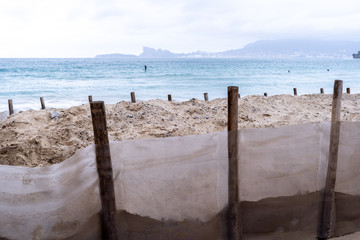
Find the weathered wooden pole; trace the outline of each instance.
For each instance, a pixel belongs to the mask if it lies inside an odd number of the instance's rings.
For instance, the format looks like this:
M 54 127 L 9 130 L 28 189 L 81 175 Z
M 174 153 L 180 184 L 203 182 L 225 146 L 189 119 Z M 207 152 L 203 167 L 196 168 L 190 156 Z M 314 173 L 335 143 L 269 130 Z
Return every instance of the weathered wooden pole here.
M 42 97 L 40 97 L 41 107 L 41 109 L 45 109 L 45 105 L 44 98 Z
M 295 88 L 293 88 L 294 96 L 297 96 L 297 89 Z
M 136 103 L 135 92 L 131 92 L 131 101 L 132 103 Z
M 320 88 L 320 93 L 323 94 L 324 94 L 324 92 L 323 88 Z
M 12 115 L 14 112 L 13 107 L 13 103 L 12 99 L 9 99 L 8 102 L 9 111 L 9 115 Z
M 229 163 L 228 188 L 228 240 L 240 240 L 242 237 L 242 229 L 240 223 L 240 218 L 238 209 L 239 205 L 238 174 L 238 87 L 234 86 L 230 86 L 228 89 L 228 159 Z
M 264 93 L 264 96 L 267 97 L 267 93 Z
M 100 194 L 101 200 L 102 209 L 100 214 L 102 230 L 102 240 L 118 240 L 117 235 L 115 195 L 111 160 L 109 143 L 106 120 L 105 106 L 103 101 L 96 101 L 90 103 L 95 144 L 96 157 L 97 169 L 99 177 Z
M 335 80 L 334 86 L 332 106 L 332 110 L 331 127 L 330 135 L 329 156 L 327 173 L 325 189 L 323 191 L 323 195 L 321 200 L 321 204 L 318 234 L 318 239 L 326 239 L 330 238 L 334 235 L 336 218 L 335 213 L 335 192 L 336 174 L 338 155 L 339 144 L 340 126 L 340 119 L 341 101 L 343 86 L 343 80 Z
M 208 93 L 204 93 L 204 101 L 208 101 Z
M 172 101 L 172 97 L 171 94 L 168 94 L 168 101 Z
M 347 94 L 350 94 L 350 88 L 346 88 Z
M 89 103 L 91 103 L 93 101 L 92 96 L 93 95 L 89 95 L 88 98 Z

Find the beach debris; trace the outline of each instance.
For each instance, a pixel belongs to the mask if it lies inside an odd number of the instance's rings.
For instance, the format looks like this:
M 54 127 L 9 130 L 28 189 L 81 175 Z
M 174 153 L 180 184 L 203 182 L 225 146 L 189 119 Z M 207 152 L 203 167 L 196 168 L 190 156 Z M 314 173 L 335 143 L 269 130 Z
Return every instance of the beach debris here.
M 51 112 L 50 113 L 50 118 L 52 119 L 56 119 L 60 117 L 62 115 L 58 112 L 55 111 Z

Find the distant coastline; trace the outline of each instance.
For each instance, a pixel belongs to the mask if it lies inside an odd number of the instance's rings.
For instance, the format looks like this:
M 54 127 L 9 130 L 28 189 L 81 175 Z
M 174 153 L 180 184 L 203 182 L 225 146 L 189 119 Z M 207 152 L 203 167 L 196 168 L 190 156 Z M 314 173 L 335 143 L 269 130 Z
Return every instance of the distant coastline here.
M 95 58 L 352 58 L 352 54 L 360 48 L 360 41 L 336 41 L 314 40 L 290 39 L 288 40 L 262 40 L 251 43 L 240 49 L 230 50 L 222 52 L 216 52 L 214 53 L 199 51 L 188 53 L 174 53 L 168 50 L 160 49 L 156 49 L 148 47 L 143 47 L 143 51 L 140 55 L 124 54 L 120 53 L 102 54 L 95 56 Z
M 105 54 L 97 55 L 96 58 L 136 58 L 139 56 L 128 54 L 112 53 L 114 54 Z

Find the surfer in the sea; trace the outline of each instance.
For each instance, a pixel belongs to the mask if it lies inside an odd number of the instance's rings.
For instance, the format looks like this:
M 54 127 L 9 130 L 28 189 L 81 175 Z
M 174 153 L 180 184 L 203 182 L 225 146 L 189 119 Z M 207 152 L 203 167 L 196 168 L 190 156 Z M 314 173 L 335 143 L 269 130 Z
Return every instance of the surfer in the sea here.
M 146 73 L 147 69 L 147 66 L 145 64 L 144 66 L 144 70 Z

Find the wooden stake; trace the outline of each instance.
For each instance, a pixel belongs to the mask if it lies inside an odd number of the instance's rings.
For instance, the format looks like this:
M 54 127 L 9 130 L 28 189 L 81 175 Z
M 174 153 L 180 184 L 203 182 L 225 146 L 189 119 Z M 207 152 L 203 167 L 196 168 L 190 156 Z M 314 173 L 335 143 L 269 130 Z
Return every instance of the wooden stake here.
M 295 88 L 293 88 L 294 96 L 297 96 L 297 89 Z
M 41 107 L 41 109 L 45 109 L 45 105 L 44 98 L 42 97 L 40 97 Z
M 264 93 L 264 96 L 267 97 L 267 93 Z
M 350 94 L 350 88 L 346 88 L 347 94 Z
M 168 94 L 168 101 L 172 101 L 172 97 L 171 94 Z
M 324 94 L 324 92 L 323 88 L 320 88 L 320 93 L 323 94 Z
M 208 101 L 208 93 L 204 93 L 204 100 L 207 101 Z
M 228 193 L 228 240 L 240 240 L 242 237 L 242 228 L 240 224 L 240 219 L 238 209 L 239 202 L 238 187 L 238 87 L 234 86 L 230 86 L 228 89 L 228 162 L 229 160 Z
M 135 94 L 135 92 L 131 92 L 131 101 L 132 103 L 136 103 Z
M 88 98 L 90 104 L 93 100 L 92 97 L 92 96 L 93 95 L 89 95 Z
M 12 99 L 9 99 L 8 102 L 9 111 L 9 115 L 12 115 L 14 112 L 13 107 L 13 103 Z
M 101 220 L 102 232 L 102 240 L 117 240 L 116 215 L 115 196 L 113 178 L 110 150 L 107 128 L 104 101 L 96 101 L 90 103 L 95 144 L 96 157 L 97 169 L 99 177 L 100 193 L 102 208 L 100 215 Z
M 336 174 L 338 155 L 339 144 L 340 126 L 340 119 L 341 101 L 343 86 L 343 80 L 335 80 L 334 87 L 332 107 L 331 129 L 330 134 L 329 157 L 327 173 L 326 182 L 325 188 L 323 192 L 323 198 L 321 204 L 319 224 L 318 239 L 326 239 L 330 238 L 334 235 L 336 218 L 335 215 L 335 192 Z

